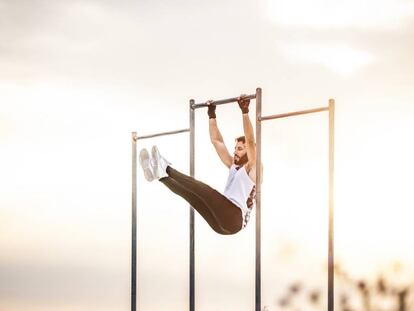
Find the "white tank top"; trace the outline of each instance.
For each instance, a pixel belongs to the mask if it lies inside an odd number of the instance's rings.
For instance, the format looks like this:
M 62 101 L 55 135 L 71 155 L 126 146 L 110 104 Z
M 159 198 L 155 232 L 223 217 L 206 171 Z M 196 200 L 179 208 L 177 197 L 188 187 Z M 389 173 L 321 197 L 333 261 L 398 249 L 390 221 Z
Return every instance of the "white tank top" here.
M 233 164 L 230 168 L 229 174 L 226 186 L 224 192 L 224 196 L 242 210 L 243 223 L 242 228 L 244 228 L 249 220 L 251 211 L 253 207 L 255 196 L 255 184 L 248 175 L 246 170 L 244 166 L 240 167 Z

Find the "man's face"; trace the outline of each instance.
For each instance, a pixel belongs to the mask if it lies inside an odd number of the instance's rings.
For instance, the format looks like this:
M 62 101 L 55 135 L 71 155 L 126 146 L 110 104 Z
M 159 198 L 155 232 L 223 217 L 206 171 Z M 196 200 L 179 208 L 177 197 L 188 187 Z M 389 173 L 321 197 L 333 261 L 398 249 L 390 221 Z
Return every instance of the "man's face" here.
M 246 162 L 247 164 L 247 153 L 246 146 L 242 141 L 238 141 L 235 146 L 234 153 L 234 164 L 239 165 L 244 165 Z

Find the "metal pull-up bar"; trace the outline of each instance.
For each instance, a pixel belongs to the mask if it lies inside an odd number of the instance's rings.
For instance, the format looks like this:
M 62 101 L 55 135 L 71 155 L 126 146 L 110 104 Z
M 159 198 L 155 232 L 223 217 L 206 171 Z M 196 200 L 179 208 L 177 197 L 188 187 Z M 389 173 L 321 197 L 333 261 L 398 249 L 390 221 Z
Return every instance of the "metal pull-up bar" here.
M 214 99 L 211 103 L 217 106 L 218 105 L 228 104 L 230 103 L 237 102 L 239 99 L 239 97 L 232 97 L 234 98 L 230 98 L 221 100 L 214 101 Z M 209 107 L 208 106 L 207 102 L 203 102 L 205 103 L 192 104 L 190 108 L 194 109 L 205 107 Z M 251 94 L 253 95 L 247 95 L 242 98 L 246 99 L 254 99 L 256 98 L 256 94 Z
M 142 136 L 137 136 L 137 132 L 132 132 L 132 225 L 131 262 L 131 311 L 136 311 L 137 277 L 137 141 L 151 138 L 182 133 L 189 132 L 191 129 L 182 129 L 173 131 L 163 132 Z
M 131 311 L 136 311 L 137 309 L 136 303 L 137 287 L 137 202 L 137 144 L 138 140 L 142 140 L 152 138 L 189 132 L 190 134 L 190 176 L 194 177 L 195 159 L 195 109 L 204 107 L 208 107 L 207 102 L 196 104 L 194 100 L 190 100 L 190 105 L 189 109 L 190 115 L 190 127 L 185 129 L 157 133 L 141 136 L 137 136 L 136 132 L 132 132 L 132 235 L 131 274 Z M 189 221 L 190 225 L 189 265 L 190 270 L 189 273 L 189 299 L 190 301 L 189 305 L 190 311 L 195 311 L 195 241 L 194 218 L 194 209 L 190 207 L 190 217 Z M 216 100 L 212 102 L 216 105 L 220 105 L 232 103 L 238 101 L 239 97 L 233 97 L 228 99 Z M 244 96 L 247 99 L 252 99 L 256 98 L 256 94 Z
M 190 281 L 189 287 L 190 291 L 190 300 L 189 307 L 190 311 L 195 311 L 195 260 L 194 249 L 195 245 L 194 226 L 194 210 L 190 208 Z M 194 177 L 195 171 L 195 110 L 199 108 L 208 107 L 207 102 L 196 104 L 193 98 L 189 101 L 190 112 L 190 176 Z M 210 102 L 216 105 L 220 105 L 233 103 L 238 101 L 240 97 L 233 97 L 228 99 L 216 100 Z M 261 89 L 256 89 L 256 94 L 244 96 L 244 98 L 249 99 L 256 99 L 256 104 L 259 100 L 261 106 Z M 260 290 L 260 273 L 256 273 L 256 298 Z M 260 261 L 261 260 L 256 260 L 256 266 Z M 258 235 L 256 233 L 256 240 L 258 239 Z M 258 253 L 256 250 L 256 257 Z M 257 269 L 256 267 L 256 271 L 261 271 Z
M 328 213 L 329 214 L 328 219 L 328 311 L 334 311 L 334 242 L 333 238 L 334 230 L 334 121 L 335 103 L 334 99 L 329 99 L 329 103 L 328 107 L 323 107 L 312 109 L 273 115 L 265 116 L 262 117 L 261 112 L 261 107 L 260 102 L 256 101 L 256 128 L 257 146 L 256 150 L 257 154 L 256 159 L 257 159 L 256 164 L 259 168 L 261 165 L 261 122 L 264 121 L 319 112 L 325 111 L 329 111 L 329 176 Z M 261 198 L 261 177 L 261 169 L 256 170 L 257 191 L 256 210 L 259 216 L 259 226 L 260 224 Z M 260 293 L 258 294 L 256 288 L 256 311 L 261 311 Z
M 157 137 L 171 135 L 180 133 L 189 132 L 190 131 L 189 127 L 188 129 L 184 129 L 172 131 L 164 132 L 157 133 L 143 136 L 135 136 L 135 141 L 140 140 Z
M 283 118 L 287 117 L 300 115 L 313 113 L 317 112 L 328 111 L 329 109 L 329 107 L 320 107 L 322 108 L 318 108 L 312 109 L 299 111 L 287 113 L 280 114 L 267 116 L 263 117 L 259 117 L 258 120 L 261 121 L 276 119 Z
M 261 168 L 261 122 L 268 120 L 281 118 L 323 111 L 329 111 L 329 219 L 328 272 L 328 311 L 333 311 L 333 304 L 334 300 L 333 291 L 333 269 L 334 265 L 333 248 L 333 188 L 334 154 L 334 99 L 329 99 L 329 107 L 325 107 L 267 116 L 262 117 L 262 90 L 258 87 L 255 94 L 244 96 L 247 99 L 256 99 L 256 165 Z M 190 176 L 194 177 L 195 159 L 195 111 L 196 109 L 208 106 L 207 102 L 196 104 L 192 98 L 189 103 L 189 119 L 190 127 L 185 129 L 158 133 L 142 136 L 137 136 L 136 132 L 132 132 L 132 255 L 131 298 L 131 311 L 136 311 L 136 296 L 137 260 L 136 256 L 137 248 L 137 215 L 136 211 L 137 184 L 136 172 L 137 168 L 137 141 L 145 139 L 188 132 L 190 133 Z M 256 172 L 256 221 L 255 272 L 255 311 L 261 311 L 261 171 L 259 168 Z M 195 311 L 195 253 L 194 214 L 194 209 L 190 207 L 190 215 L 189 278 L 189 307 L 190 311 Z M 239 97 L 225 99 L 210 102 L 216 105 L 221 105 L 239 101 Z

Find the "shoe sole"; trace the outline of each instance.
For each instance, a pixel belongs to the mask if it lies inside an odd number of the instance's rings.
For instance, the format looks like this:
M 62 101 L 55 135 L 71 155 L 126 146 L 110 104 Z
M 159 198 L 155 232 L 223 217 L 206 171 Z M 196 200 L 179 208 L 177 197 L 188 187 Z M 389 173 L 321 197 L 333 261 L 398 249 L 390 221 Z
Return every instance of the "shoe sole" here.
M 144 174 L 145 177 L 147 181 L 152 181 L 154 180 L 154 176 L 151 170 L 151 166 L 150 159 L 148 152 L 146 149 L 142 149 L 139 156 L 139 162 L 143 170 Z

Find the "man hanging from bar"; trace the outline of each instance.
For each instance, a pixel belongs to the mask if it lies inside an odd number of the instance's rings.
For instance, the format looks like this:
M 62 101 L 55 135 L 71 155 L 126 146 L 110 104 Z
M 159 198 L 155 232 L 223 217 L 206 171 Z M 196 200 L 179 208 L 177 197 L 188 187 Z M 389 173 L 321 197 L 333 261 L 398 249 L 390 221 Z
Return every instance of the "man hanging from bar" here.
M 230 170 L 226 186 L 223 194 L 203 183 L 172 168 L 170 163 L 162 156 L 156 146 L 152 146 L 151 159 L 146 148 L 140 151 L 139 160 L 144 172 L 145 178 L 149 181 L 157 179 L 178 195 L 184 198 L 204 218 L 215 232 L 226 235 L 237 233 L 247 225 L 255 201 L 256 167 L 256 147 L 253 129 L 248 113 L 250 100 L 241 95 L 237 100 L 242 113 L 244 136 L 237 137 L 233 155 L 232 157 L 225 145 L 217 124 L 215 111 L 216 107 L 212 101 L 208 101 L 209 131 L 211 141 L 218 155 L 222 161 Z

